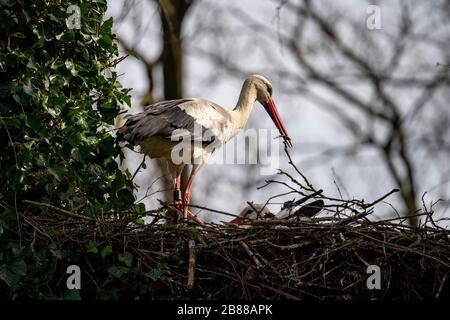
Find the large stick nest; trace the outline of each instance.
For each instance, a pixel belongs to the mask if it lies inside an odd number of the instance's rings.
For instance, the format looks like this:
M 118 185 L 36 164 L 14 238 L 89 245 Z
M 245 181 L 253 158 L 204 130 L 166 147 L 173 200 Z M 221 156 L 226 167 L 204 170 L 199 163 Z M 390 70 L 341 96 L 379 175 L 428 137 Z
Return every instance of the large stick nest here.
M 448 298 L 450 294 L 449 276 L 450 268 L 450 232 L 441 228 L 413 227 L 398 223 L 395 219 L 373 222 L 366 218 L 368 211 L 349 217 L 338 215 L 313 219 L 307 222 L 266 220 L 250 222 L 245 226 L 207 224 L 203 226 L 188 224 L 155 224 L 140 226 L 133 224 L 135 217 L 93 220 L 64 215 L 46 207 L 37 214 L 23 216 L 22 237 L 41 243 L 51 240 L 67 252 L 77 253 L 76 257 L 70 255 L 60 263 L 61 270 L 71 263 L 80 264 L 83 274 L 82 298 L 98 298 L 99 287 L 117 287 L 117 297 L 125 299 L 174 299 L 179 298 L 220 299 L 399 299 Z M 132 273 L 125 278 L 97 265 L 92 253 L 87 253 L 89 243 L 94 242 L 101 248 L 109 244 L 116 253 L 127 252 L 133 254 Z M 378 265 L 381 272 L 381 289 L 367 289 L 367 279 L 372 275 L 366 271 L 369 265 Z M 120 263 L 111 255 L 110 264 Z M 141 289 L 135 290 L 137 283 Z

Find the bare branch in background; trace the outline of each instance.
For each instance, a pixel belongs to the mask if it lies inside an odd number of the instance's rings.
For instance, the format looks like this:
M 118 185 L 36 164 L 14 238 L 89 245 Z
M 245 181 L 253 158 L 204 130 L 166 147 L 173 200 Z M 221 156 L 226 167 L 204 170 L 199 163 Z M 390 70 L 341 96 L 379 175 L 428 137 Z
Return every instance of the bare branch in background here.
M 387 175 L 399 189 L 404 215 L 408 216 L 412 225 L 418 225 L 416 212 L 421 205 L 420 196 L 423 192 L 428 173 L 423 172 L 417 154 L 427 147 L 422 143 L 418 143 L 417 139 L 431 139 L 450 134 L 449 121 L 436 126 L 431 122 L 417 124 L 417 119 L 427 113 L 441 114 L 446 112 L 445 107 L 439 107 L 435 101 L 450 88 L 450 74 L 446 68 L 436 68 L 437 61 L 426 60 L 428 55 L 422 52 L 424 43 L 431 52 L 443 61 L 440 66 L 449 61 L 448 21 L 443 18 L 445 11 L 436 8 L 434 4 L 399 2 L 398 6 L 389 7 L 390 13 L 396 13 L 396 24 L 389 25 L 385 18 L 382 31 L 372 31 L 365 29 L 365 21 L 354 21 L 351 15 L 342 14 L 345 8 L 318 1 L 274 1 L 274 12 L 279 21 L 274 27 L 239 5 L 225 6 L 211 12 L 211 19 L 223 19 L 227 15 L 229 28 L 241 28 L 240 38 L 247 39 L 252 51 L 261 51 L 272 60 L 264 65 L 268 75 L 278 74 L 283 83 L 278 90 L 285 91 L 293 100 L 301 96 L 336 119 L 353 139 L 354 145 L 320 151 L 322 161 L 314 161 L 317 166 L 338 156 L 355 157 L 362 150 L 369 148 L 377 151 L 378 157 L 374 161 L 382 165 Z M 191 49 L 194 53 L 211 59 L 212 63 L 230 75 L 240 77 L 247 72 L 245 63 L 236 63 L 241 58 L 229 51 L 215 50 L 214 46 L 200 45 L 194 42 Z M 196 37 L 210 37 L 236 52 L 242 51 L 237 40 L 216 26 L 211 26 Z M 428 137 L 429 127 L 438 127 L 440 132 Z M 274 49 L 281 46 L 282 55 L 274 55 Z M 285 65 L 287 58 L 293 60 L 295 64 Z M 433 28 L 433 23 L 440 26 L 441 32 Z M 429 23 L 423 23 L 417 19 L 428 19 Z M 444 145 L 438 148 L 440 153 L 446 149 Z M 448 168 L 449 162 L 439 164 Z M 281 13 L 289 17 L 282 20 Z M 447 30 L 447 40 L 442 36 Z M 443 9 L 445 1 L 440 1 Z M 428 159 L 434 156 L 430 152 Z M 321 87 L 321 94 L 316 89 Z

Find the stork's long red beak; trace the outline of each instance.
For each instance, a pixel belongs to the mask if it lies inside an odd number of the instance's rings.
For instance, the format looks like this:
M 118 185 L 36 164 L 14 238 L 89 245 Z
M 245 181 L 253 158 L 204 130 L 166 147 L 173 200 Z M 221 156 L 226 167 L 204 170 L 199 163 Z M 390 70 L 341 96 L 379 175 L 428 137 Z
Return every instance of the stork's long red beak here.
M 265 105 L 264 105 L 266 110 L 270 116 L 274 123 L 278 129 L 286 144 L 289 148 L 292 148 L 293 146 L 285 128 L 283 124 L 280 116 L 278 112 L 275 104 L 271 97 Z

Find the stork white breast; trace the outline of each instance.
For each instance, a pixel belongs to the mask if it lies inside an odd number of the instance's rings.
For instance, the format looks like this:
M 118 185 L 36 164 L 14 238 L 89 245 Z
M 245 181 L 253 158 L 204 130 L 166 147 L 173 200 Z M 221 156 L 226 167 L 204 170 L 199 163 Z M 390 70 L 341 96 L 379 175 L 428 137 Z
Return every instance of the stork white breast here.
M 233 122 L 231 113 L 232 111 L 215 104 L 206 100 L 200 99 L 194 99 L 192 102 L 179 105 L 180 108 L 190 116 L 194 118 L 197 123 L 208 129 L 223 143 L 225 143 L 233 137 L 237 132 Z

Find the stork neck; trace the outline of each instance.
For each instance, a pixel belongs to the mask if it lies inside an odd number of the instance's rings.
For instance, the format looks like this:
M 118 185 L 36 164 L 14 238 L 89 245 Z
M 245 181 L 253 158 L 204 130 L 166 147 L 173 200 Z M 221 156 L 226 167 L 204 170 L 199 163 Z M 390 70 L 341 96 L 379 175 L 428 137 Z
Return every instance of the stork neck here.
M 257 98 L 257 91 L 255 85 L 250 81 L 245 81 L 242 87 L 239 99 L 234 111 L 237 115 L 238 125 L 239 128 L 243 128 L 245 125 L 250 115 L 253 106 Z

